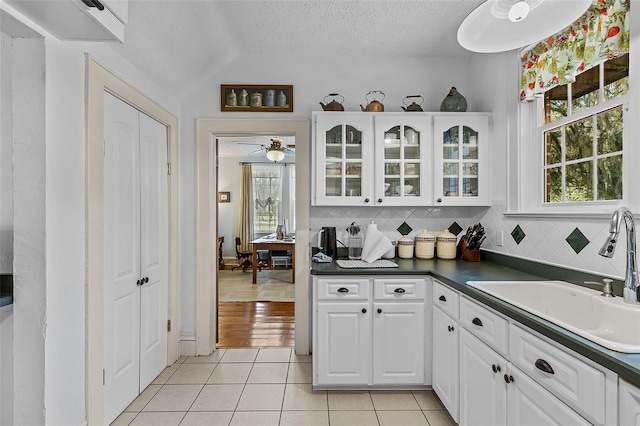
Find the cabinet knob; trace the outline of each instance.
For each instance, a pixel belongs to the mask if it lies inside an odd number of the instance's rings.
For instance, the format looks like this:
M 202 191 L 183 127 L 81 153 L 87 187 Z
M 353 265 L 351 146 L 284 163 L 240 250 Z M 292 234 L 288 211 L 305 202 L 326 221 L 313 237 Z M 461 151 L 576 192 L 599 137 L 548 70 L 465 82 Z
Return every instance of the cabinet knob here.
M 542 359 L 537 359 L 535 362 L 535 367 L 544 372 L 550 374 L 555 374 L 553 369 L 548 362 Z
M 95 7 L 99 10 L 101 11 L 104 10 L 104 5 L 98 0 L 82 0 L 83 3 L 89 7 Z
M 436 203 L 441 203 L 442 202 L 442 198 L 438 198 L 436 201 L 438 202 Z
M 137 280 L 137 286 L 140 286 L 141 284 L 141 280 Z
M 497 373 L 501 371 L 501 367 L 499 365 L 493 364 L 492 365 L 492 369 L 494 373 Z
M 145 283 L 148 283 L 149 281 L 149 277 L 145 277 L 144 280 Z
M 369 198 L 365 198 L 364 202 L 367 203 L 369 203 L 370 199 L 369 201 Z
M 381 314 L 382 313 L 382 309 L 380 308 L 378 308 L 377 311 L 378 314 Z
M 366 313 L 367 311 L 367 309 L 366 308 L 362 308 L 361 312 L 362 310 L 362 313 Z
M 448 330 L 449 332 L 453 332 L 454 331 L 454 327 L 452 326 L 448 326 Z
M 446 297 L 443 295 L 442 294 L 439 298 L 440 301 L 446 302 Z
M 504 376 L 503 376 L 506 383 L 510 383 L 514 382 L 514 380 L 513 376 L 509 375 L 508 376 L 505 372 Z
M 349 291 L 349 289 L 344 287 L 342 287 L 338 289 L 337 292 L 342 293 L 348 293 Z
M 473 317 L 472 323 L 477 326 L 482 327 L 483 325 L 482 321 L 477 317 L 475 317 L 474 319 Z
M 383 199 L 382 201 L 382 198 L 380 198 L 376 201 L 379 203 L 382 203 Z

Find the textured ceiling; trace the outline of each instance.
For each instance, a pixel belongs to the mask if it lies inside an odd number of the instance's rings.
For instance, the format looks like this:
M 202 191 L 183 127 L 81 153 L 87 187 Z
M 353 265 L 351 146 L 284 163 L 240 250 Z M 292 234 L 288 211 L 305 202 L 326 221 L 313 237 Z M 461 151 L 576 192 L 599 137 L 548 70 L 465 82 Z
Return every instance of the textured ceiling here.
M 135 65 L 161 82 L 173 91 L 185 90 L 198 84 L 204 76 L 213 74 L 239 55 L 270 55 L 278 57 L 294 56 L 299 57 L 309 56 L 334 58 L 344 56 L 372 57 L 376 56 L 395 57 L 463 56 L 471 54 L 459 46 L 456 39 L 457 28 L 468 14 L 484 0 L 224 0 L 129 0 L 129 21 L 125 31 L 125 43 L 113 47 Z

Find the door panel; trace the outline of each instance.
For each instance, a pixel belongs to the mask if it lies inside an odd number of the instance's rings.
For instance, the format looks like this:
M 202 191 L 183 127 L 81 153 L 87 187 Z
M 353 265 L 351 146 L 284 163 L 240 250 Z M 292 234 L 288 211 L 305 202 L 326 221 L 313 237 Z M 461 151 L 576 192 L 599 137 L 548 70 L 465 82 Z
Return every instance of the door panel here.
M 140 140 L 141 162 L 140 172 L 141 178 L 141 277 L 145 278 L 145 283 L 141 288 L 141 304 L 140 349 L 141 353 L 140 378 L 140 392 L 167 366 L 167 305 L 168 251 L 167 146 L 167 130 L 165 126 L 140 112 Z
M 140 205 L 138 168 L 139 160 L 139 143 L 138 111 L 105 92 L 104 135 L 105 139 L 104 180 L 104 314 L 105 423 L 109 423 L 138 395 L 139 371 L 139 317 L 140 293 L 136 282 L 140 276 L 139 263 Z

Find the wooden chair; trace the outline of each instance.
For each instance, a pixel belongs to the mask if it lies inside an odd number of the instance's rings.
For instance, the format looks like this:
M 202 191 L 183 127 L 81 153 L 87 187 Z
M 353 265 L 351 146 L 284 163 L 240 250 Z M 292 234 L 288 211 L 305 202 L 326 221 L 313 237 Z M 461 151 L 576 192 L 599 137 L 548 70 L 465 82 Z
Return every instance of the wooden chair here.
M 240 263 L 236 266 L 232 266 L 232 271 L 238 268 L 242 268 L 243 272 L 246 272 L 247 269 L 252 267 L 252 263 L 251 259 L 253 255 L 252 251 L 240 251 L 241 242 L 241 238 L 237 236 L 235 240 L 236 242 L 236 252 L 237 258 Z

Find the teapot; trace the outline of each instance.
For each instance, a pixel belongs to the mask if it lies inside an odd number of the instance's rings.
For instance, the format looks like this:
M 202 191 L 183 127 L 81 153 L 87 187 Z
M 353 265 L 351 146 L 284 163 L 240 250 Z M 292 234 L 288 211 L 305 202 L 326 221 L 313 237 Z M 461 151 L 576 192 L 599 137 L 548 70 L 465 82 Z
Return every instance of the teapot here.
M 322 107 L 324 111 L 344 111 L 344 106 L 343 108 L 342 102 L 344 101 L 344 97 L 341 95 L 337 93 L 331 93 L 324 97 L 323 101 L 327 102 L 327 98 L 330 97 L 335 97 L 339 96 L 343 99 L 339 102 L 338 102 L 334 99 L 330 102 L 326 104 L 326 105 L 321 102 L 319 103 Z
M 384 105 L 380 102 L 384 99 L 385 95 L 382 91 L 369 91 L 365 97 L 368 102 L 369 102 L 366 108 L 360 105 L 362 112 L 384 112 Z M 383 99 L 377 100 L 376 98 L 377 95 L 381 95 Z M 373 100 L 369 101 L 369 96 L 372 96 Z
M 404 98 L 403 102 L 404 106 L 400 107 L 405 111 L 410 112 L 414 111 L 417 112 L 421 112 L 424 110 L 421 108 L 422 102 L 423 104 L 424 98 L 420 95 L 409 95 Z M 406 101 L 410 98 L 417 98 L 417 97 L 421 98 L 420 104 L 415 103 L 414 101 L 411 105 L 407 105 Z

